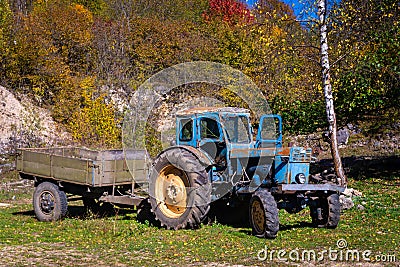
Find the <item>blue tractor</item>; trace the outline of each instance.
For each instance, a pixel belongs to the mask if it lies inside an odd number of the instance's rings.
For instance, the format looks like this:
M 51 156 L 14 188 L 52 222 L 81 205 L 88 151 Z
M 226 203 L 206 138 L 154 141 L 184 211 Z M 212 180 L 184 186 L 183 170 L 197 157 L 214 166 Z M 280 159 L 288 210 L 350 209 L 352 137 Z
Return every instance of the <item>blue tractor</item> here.
M 156 219 L 163 226 L 169 229 L 198 228 L 202 222 L 225 216 L 248 220 L 256 237 L 275 238 L 279 229 L 278 209 L 284 209 L 290 213 L 296 213 L 309 206 L 313 225 L 317 227 L 335 228 L 338 224 L 340 217 L 339 193 L 345 189 L 332 181 L 314 179 L 310 172 L 310 164 L 312 160 L 312 152 L 310 148 L 282 146 L 282 118 L 278 115 L 264 115 L 260 118 L 257 129 L 253 129 L 250 119 L 250 113 L 247 109 L 227 107 L 208 107 L 183 110 L 177 113 L 176 122 L 176 143 L 158 155 L 151 168 L 149 190 L 151 209 Z

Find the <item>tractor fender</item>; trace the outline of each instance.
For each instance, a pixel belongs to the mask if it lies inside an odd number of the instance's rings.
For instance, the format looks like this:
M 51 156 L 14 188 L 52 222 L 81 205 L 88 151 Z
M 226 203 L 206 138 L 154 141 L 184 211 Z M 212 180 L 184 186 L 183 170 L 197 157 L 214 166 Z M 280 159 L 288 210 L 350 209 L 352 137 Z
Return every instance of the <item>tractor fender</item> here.
M 185 150 L 191 153 L 200 161 L 203 166 L 207 167 L 212 165 L 215 164 L 214 160 L 207 154 L 196 148 L 189 146 L 172 146 L 162 151 L 157 157 L 158 157 L 167 151 L 170 150 L 176 149 L 180 149 Z

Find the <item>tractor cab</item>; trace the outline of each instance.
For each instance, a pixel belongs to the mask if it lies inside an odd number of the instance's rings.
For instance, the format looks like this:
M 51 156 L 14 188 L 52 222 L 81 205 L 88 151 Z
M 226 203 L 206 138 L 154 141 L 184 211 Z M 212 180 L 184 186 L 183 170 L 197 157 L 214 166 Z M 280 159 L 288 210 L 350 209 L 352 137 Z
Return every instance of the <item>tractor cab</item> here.
M 212 162 L 212 170 L 211 179 L 213 185 L 224 184 L 234 185 L 246 191 L 255 191 L 261 184 L 270 171 L 277 147 L 281 147 L 282 143 L 282 129 L 280 116 L 276 115 L 265 115 L 261 117 L 256 135 L 253 131 L 250 121 L 250 114 L 249 110 L 241 108 L 224 107 L 224 108 L 209 107 L 205 108 L 198 108 L 183 110 L 177 113 L 177 120 L 176 143 L 179 146 L 189 146 L 197 149 Z
M 250 122 L 250 113 L 247 109 L 227 107 L 221 108 L 211 107 L 182 110 L 177 113 L 177 121 L 176 142 L 178 146 L 189 146 L 208 159 L 212 166 L 211 181 L 215 185 L 226 183 L 234 185 L 238 192 L 248 193 L 256 190 L 261 186 L 269 187 L 281 184 L 303 184 L 308 183 L 309 170 L 311 159 L 311 149 L 299 147 L 282 148 L 282 120 L 279 115 L 269 114 L 261 116 L 255 134 Z
M 247 150 L 253 146 L 252 130 L 249 118 L 250 114 L 247 109 L 235 108 L 196 108 L 181 111 L 177 113 L 177 121 L 176 144 L 182 146 L 190 146 L 198 149 L 204 153 L 211 160 L 218 164 L 222 159 L 227 157 L 231 153 L 233 149 L 242 149 Z

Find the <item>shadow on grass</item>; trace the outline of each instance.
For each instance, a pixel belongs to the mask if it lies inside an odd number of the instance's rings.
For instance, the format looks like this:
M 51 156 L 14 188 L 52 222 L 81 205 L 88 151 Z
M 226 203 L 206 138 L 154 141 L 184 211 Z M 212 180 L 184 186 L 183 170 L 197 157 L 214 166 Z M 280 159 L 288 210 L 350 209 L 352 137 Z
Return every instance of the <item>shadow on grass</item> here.
M 112 217 L 116 216 L 120 216 L 119 219 L 125 220 L 133 218 L 127 215 L 136 212 L 131 209 L 117 208 L 111 208 L 98 211 L 96 213 L 89 211 L 86 207 L 82 206 L 78 206 L 70 205 L 68 207 L 67 218 L 73 218 L 82 220 L 98 218 Z M 19 215 L 31 217 L 35 217 L 35 213 L 34 210 L 28 210 L 26 211 L 20 211 L 11 213 L 14 215 Z
M 25 211 L 13 212 L 12 215 L 20 215 L 24 216 L 35 217 L 35 214 L 33 210 L 28 210 L 30 211 Z
M 289 231 L 294 229 L 305 228 L 315 228 L 312 223 L 308 222 L 297 222 L 299 223 L 291 224 L 280 224 L 279 227 L 279 232 L 285 231 Z M 252 235 L 252 231 L 249 225 L 235 225 L 233 226 L 229 224 L 226 224 L 229 226 L 241 228 L 248 228 L 246 229 L 240 229 L 239 232 L 242 233 L 246 234 L 250 236 Z
M 295 229 L 304 228 L 315 228 L 312 223 L 302 221 L 304 222 L 298 222 L 294 224 L 290 225 L 284 224 L 285 225 L 280 224 L 279 229 L 281 231 L 287 231 Z
M 377 178 L 387 180 L 396 180 L 400 179 L 400 156 L 384 156 L 380 157 L 358 156 L 354 156 L 352 157 L 346 157 L 342 159 L 343 165 L 345 169 L 347 175 L 357 180 L 363 180 L 371 178 Z M 328 170 L 333 168 L 333 161 L 329 159 L 323 159 L 317 163 L 312 165 L 312 173 L 318 173 L 328 169 Z
M 90 220 L 109 217 L 115 217 L 119 220 L 136 220 L 141 223 L 145 224 L 150 225 L 156 228 L 160 228 L 160 225 L 154 222 L 154 217 L 150 213 L 142 214 L 137 214 L 137 212 L 131 209 L 117 208 L 104 214 L 98 214 L 88 213 L 87 209 L 83 206 L 76 206 L 70 205 L 68 208 L 67 218 L 71 218 L 81 220 Z M 242 233 L 252 237 L 252 232 L 250 224 L 247 217 L 243 218 L 238 217 L 232 212 L 227 213 L 219 213 L 220 216 L 214 217 L 213 221 L 209 220 L 209 224 L 217 223 L 223 225 L 231 227 L 236 228 L 235 232 Z M 314 228 L 312 223 L 303 221 L 292 224 L 280 224 L 279 229 L 280 232 L 285 231 L 290 231 L 294 229 L 305 228 Z M 31 218 L 35 218 L 35 212 L 32 210 L 27 210 L 25 211 L 14 212 L 11 214 L 16 215 L 26 216 Z M 132 213 L 135 213 L 135 216 L 132 216 Z M 225 216 L 229 214 L 232 216 Z
M 210 224 L 216 222 L 219 224 L 239 229 L 238 231 L 248 235 L 252 235 L 252 231 L 248 214 L 248 206 L 245 204 L 235 208 L 233 207 L 222 207 L 224 202 L 220 202 L 211 206 L 211 209 L 209 215 L 209 219 Z M 303 221 L 299 221 L 292 224 L 280 224 L 279 231 L 288 231 L 299 228 L 315 228 L 311 222 Z

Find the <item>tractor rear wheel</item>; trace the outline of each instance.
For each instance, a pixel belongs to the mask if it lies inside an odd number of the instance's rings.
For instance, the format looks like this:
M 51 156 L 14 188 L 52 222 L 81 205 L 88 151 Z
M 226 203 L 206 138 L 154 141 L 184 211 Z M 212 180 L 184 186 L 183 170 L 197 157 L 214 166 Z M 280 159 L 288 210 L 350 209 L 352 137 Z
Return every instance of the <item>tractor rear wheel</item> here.
M 250 201 L 249 215 L 252 228 L 253 235 L 263 238 L 276 238 L 277 234 L 279 230 L 279 220 L 277 204 L 274 198 L 271 193 L 266 190 L 261 190 L 254 193 Z
M 321 196 L 316 200 L 316 205 L 310 206 L 310 213 L 312 220 L 313 226 L 320 228 L 332 228 L 332 229 L 336 228 L 339 222 L 340 218 L 340 210 L 339 193 L 334 193 L 327 196 Z
M 211 188 L 205 168 L 193 154 L 183 149 L 175 148 L 163 152 L 155 161 L 150 176 L 150 186 L 149 190 L 150 196 L 150 202 L 153 213 L 161 225 L 169 229 L 198 228 L 209 211 L 211 196 Z

